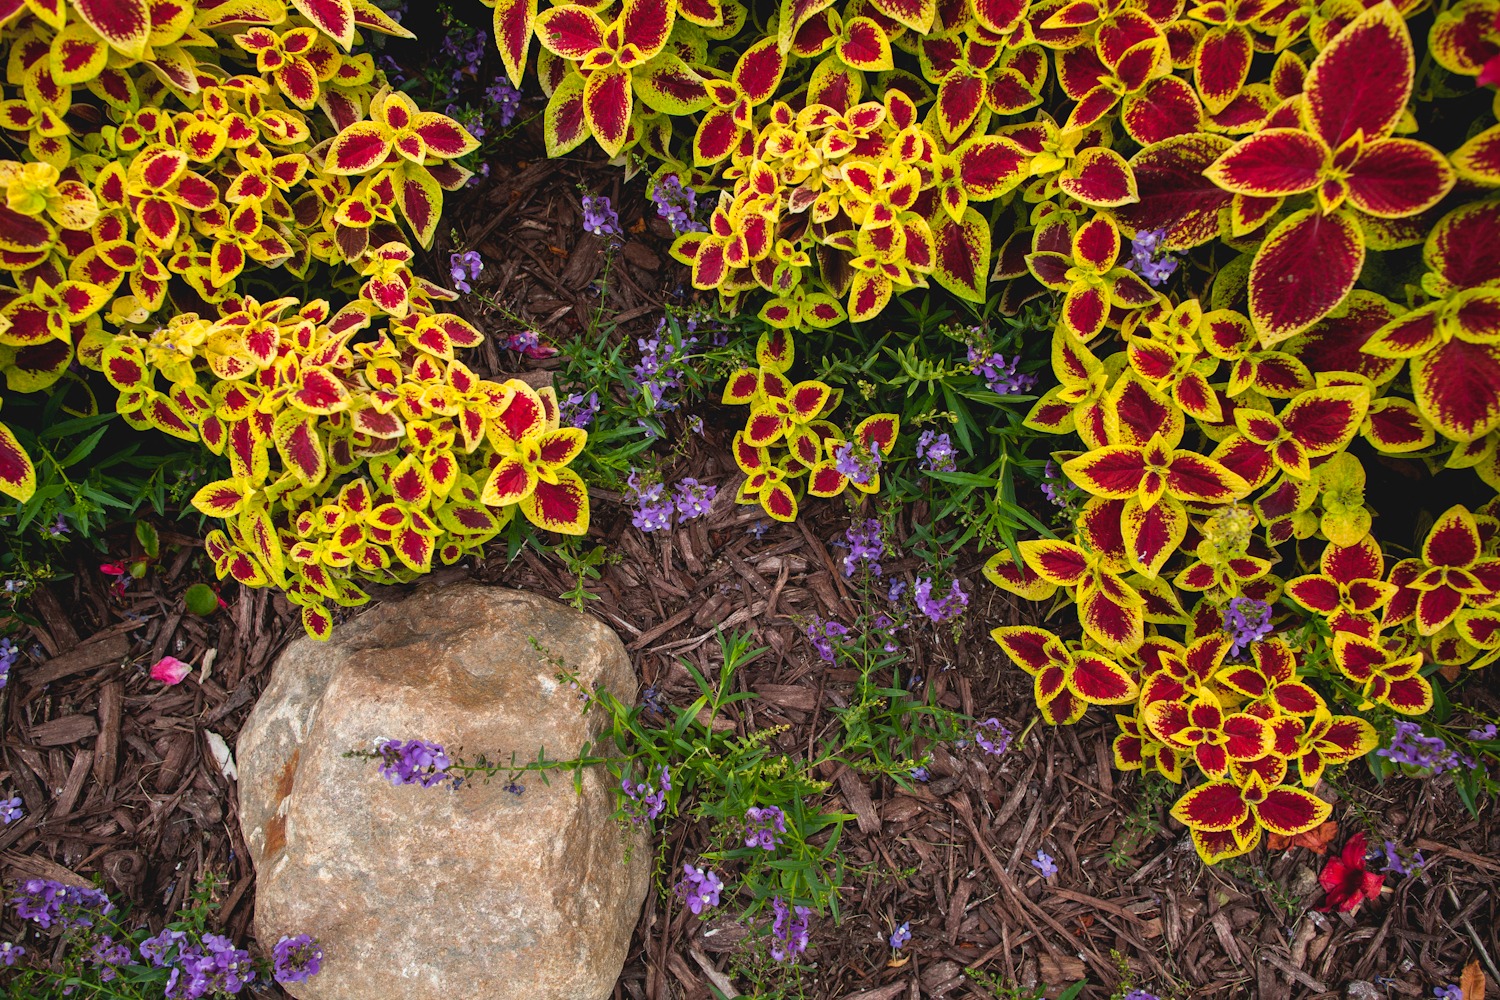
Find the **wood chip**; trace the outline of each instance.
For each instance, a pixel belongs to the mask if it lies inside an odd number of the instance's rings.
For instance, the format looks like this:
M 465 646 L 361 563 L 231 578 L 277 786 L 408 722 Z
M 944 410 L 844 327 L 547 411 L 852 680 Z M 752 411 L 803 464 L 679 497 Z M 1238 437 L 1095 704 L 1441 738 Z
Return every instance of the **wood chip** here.
M 60 717 L 32 727 L 28 735 L 28 741 L 37 746 L 60 746 L 72 744 L 95 735 L 98 731 L 98 721 L 94 716 L 74 714 Z

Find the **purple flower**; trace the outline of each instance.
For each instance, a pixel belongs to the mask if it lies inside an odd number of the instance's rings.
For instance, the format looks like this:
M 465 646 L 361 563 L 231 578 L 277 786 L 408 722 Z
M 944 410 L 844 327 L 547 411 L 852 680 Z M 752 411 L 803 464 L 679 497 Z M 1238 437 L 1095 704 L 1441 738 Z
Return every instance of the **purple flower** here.
M 115 967 L 129 963 L 133 958 L 129 942 L 115 942 L 110 934 L 101 934 L 93 943 L 87 958 L 90 964 L 100 967 L 100 980 L 107 983 L 117 977 L 117 972 Z
M 916 454 L 925 470 L 942 472 L 950 472 L 956 470 L 955 451 L 947 433 L 938 433 L 930 429 L 923 432 L 919 438 L 916 448 Z
M 991 718 L 979 723 L 974 738 L 975 743 L 986 753 L 991 755 L 1000 756 L 1007 752 L 1013 735 L 1012 731 L 1002 724 L 998 718 Z M 995 734 L 991 738 L 990 733 Z
M 292 983 L 303 982 L 320 971 L 323 954 L 316 941 L 307 934 L 299 934 L 294 936 L 282 936 L 273 947 L 273 976 L 278 983 Z
M 781 897 L 774 897 L 772 903 L 774 917 L 770 953 L 773 960 L 779 962 L 789 961 L 805 951 L 808 943 L 811 910 L 799 905 L 793 910 Z
M 774 805 L 761 808 L 753 807 L 746 810 L 744 819 L 745 823 L 744 842 L 747 847 L 759 847 L 768 852 L 772 852 L 783 842 L 779 835 L 786 832 L 785 818 L 782 810 Z
M 1462 988 L 1457 984 L 1448 984 L 1434 988 L 1434 996 L 1440 1000 L 1464 1000 L 1464 996 Z
M 521 107 L 522 95 L 510 82 L 507 77 L 497 77 L 485 91 L 486 98 L 496 106 L 502 128 L 509 127 L 515 119 Z
M 453 779 L 445 771 L 452 764 L 441 745 L 418 739 L 407 741 L 385 739 L 376 743 L 376 756 L 380 760 L 379 773 L 395 786 L 414 784 L 427 788 Z
M 586 396 L 581 393 L 570 394 L 560 403 L 561 418 L 570 426 L 577 428 L 586 428 L 593 422 L 600 408 L 600 398 L 598 392 L 591 392 Z
M 843 564 L 845 576 L 852 577 L 859 568 L 861 563 L 865 563 L 872 573 L 878 577 L 882 571 L 878 560 L 883 557 L 884 549 L 880 521 L 873 519 L 868 519 L 862 522 L 853 523 L 846 531 L 845 535 L 848 551 L 844 557 Z
M 1423 735 L 1420 724 L 1402 720 L 1395 723 L 1393 735 L 1388 746 L 1377 749 L 1375 754 L 1386 758 L 1393 763 L 1435 775 L 1457 768 L 1466 761 L 1455 751 L 1449 748 L 1441 737 Z
M 169 997 L 172 986 L 181 982 L 175 973 L 180 970 L 185 979 L 182 996 L 190 1000 L 217 992 L 234 995 L 256 977 L 249 952 L 235 947 L 229 939 L 216 934 L 203 934 L 201 948 L 179 949 L 178 968 L 169 982 Z
M 18 795 L 7 799 L 0 799 L 0 823 L 7 825 L 24 817 L 23 801 Z
M 638 338 L 636 344 L 641 357 L 632 368 L 632 373 L 635 377 L 634 385 L 645 397 L 652 410 L 674 410 L 678 404 L 666 400 L 668 392 L 680 386 L 684 374 L 681 368 L 682 355 L 696 344 L 696 338 L 688 337 L 679 345 L 661 335 L 667 330 L 664 319 L 651 338 Z
M 907 585 L 906 581 L 899 579 L 893 579 L 888 590 L 887 599 L 892 603 L 896 603 L 903 595 L 906 589 Z
M 1159 997 L 1144 990 L 1136 989 L 1132 989 L 1121 998 L 1121 1000 L 1160 1000 Z
M 901 950 L 910 940 L 911 936 L 909 922 L 903 922 L 900 926 L 895 929 L 890 936 L 889 941 L 890 947 L 895 950 Z
M 622 778 L 621 787 L 631 804 L 626 810 L 631 813 L 633 821 L 638 822 L 654 820 L 664 811 L 666 804 L 666 793 L 672 789 L 669 769 L 665 765 L 661 765 L 658 770 L 656 787 L 648 782 L 632 782 L 628 775 Z
M 163 968 L 173 961 L 167 957 L 167 951 L 175 946 L 181 951 L 183 942 L 186 938 L 186 933 L 177 930 L 165 929 L 160 933 L 141 942 L 139 949 L 142 958 L 156 968 Z
M 1165 283 L 1175 271 L 1178 265 L 1178 259 L 1161 250 L 1160 245 L 1166 234 L 1164 229 L 1140 231 L 1132 240 L 1132 258 L 1125 265 L 1128 269 L 1136 271 L 1152 286 L 1159 286 Z
M 757 541 L 762 539 L 771 526 L 769 522 L 762 520 L 758 520 L 747 527 L 747 533 L 751 534 Z
M 882 461 L 878 442 L 871 441 L 868 450 L 860 446 L 855 442 L 842 442 L 833 446 L 832 454 L 835 468 L 853 483 L 866 486 L 879 471 Z
M 666 530 L 671 527 L 674 507 L 672 498 L 665 494 L 665 487 L 660 482 L 643 486 L 640 482 L 638 472 L 632 471 L 627 481 L 626 503 L 635 508 L 632 515 L 632 524 L 643 532 Z
M 1419 851 L 1413 851 L 1409 854 L 1404 853 L 1392 840 L 1385 840 L 1383 846 L 1386 864 L 1382 871 L 1405 876 L 1411 876 L 1420 873 L 1425 865 L 1425 861 Z
M 48 879 L 30 879 L 24 885 L 22 891 L 15 898 L 17 913 L 21 918 L 31 920 L 43 928 L 50 928 L 55 922 L 63 929 L 93 926 L 93 915 L 108 915 L 115 908 L 104 893 L 95 889 L 68 885 Z
M 910 775 L 913 780 L 926 783 L 931 778 L 928 769 L 923 766 L 918 766 L 911 769 Z
M 14 966 L 16 962 L 26 954 L 26 949 L 21 945 L 10 942 L 0 942 L 0 965 L 8 967 Z
M 1067 508 L 1070 502 L 1068 496 L 1070 485 L 1067 479 L 1063 475 L 1058 464 L 1054 461 L 1049 460 L 1044 470 L 1044 477 L 1040 485 L 1041 492 L 1050 503 L 1059 508 Z
M 1264 637 L 1272 631 L 1271 607 L 1268 603 L 1247 597 L 1237 597 L 1230 600 L 1222 613 L 1222 624 L 1225 631 L 1229 633 L 1232 639 L 1230 654 L 1236 657 L 1251 643 Z
M 815 615 L 806 627 L 805 632 L 821 659 L 829 663 L 836 662 L 835 641 L 848 634 L 849 628 L 835 621 L 824 621 Z
M 694 915 L 700 915 L 704 909 L 718 906 L 720 902 L 720 893 L 724 886 L 719 877 L 712 871 L 697 868 L 686 862 L 683 866 L 684 877 L 674 886 L 674 890 Z
M 44 532 L 48 537 L 55 538 L 61 538 L 67 536 L 70 532 L 70 527 L 64 515 L 59 513 L 54 523 L 44 528 Z
M 1036 857 L 1030 862 L 1044 878 L 1051 879 L 1057 874 L 1058 870 L 1053 858 L 1041 850 L 1038 850 Z
M 933 581 L 929 578 L 918 578 L 913 593 L 915 602 L 919 610 L 935 623 L 944 621 L 961 615 L 967 606 L 968 596 L 962 589 L 958 580 L 953 580 L 949 593 L 940 599 L 932 599 Z
M 678 174 L 667 174 L 659 179 L 651 193 L 651 199 L 655 203 L 659 216 L 667 221 L 675 234 L 704 231 L 705 227 L 693 218 L 697 208 L 695 192 L 690 188 L 685 188 Z
M 1497 737 L 1497 725 L 1492 723 L 1490 724 L 1485 724 L 1482 728 L 1469 730 L 1466 735 L 1468 739 L 1483 742 L 1495 740 Z M 3 681 L 0 681 L 0 686 L 3 686 Z
M 467 294 L 473 290 L 468 281 L 477 279 L 484 266 L 482 258 L 477 251 L 471 250 L 461 253 L 457 252 L 450 254 L 450 275 L 456 291 Z
M 1008 361 L 1003 354 L 982 352 L 971 346 L 968 350 L 968 360 L 973 372 L 981 377 L 991 391 L 1001 396 L 1015 395 L 1027 393 L 1036 385 L 1037 378 L 1036 374 L 1023 374 L 1018 371 L 1020 356 Z
M 583 228 L 588 232 L 597 236 L 618 236 L 622 234 L 617 214 L 612 207 L 610 200 L 607 196 L 584 195 L 581 200 L 583 215 Z
M 455 84 L 459 83 L 462 76 L 477 76 L 482 61 L 488 49 L 488 37 L 486 32 L 481 30 L 471 35 L 467 24 L 449 24 L 449 30 L 443 39 L 440 51 L 460 63 L 453 76 Z
M 717 486 L 701 484 L 694 478 L 684 478 L 675 487 L 675 506 L 680 519 L 685 520 L 708 514 L 717 493 Z

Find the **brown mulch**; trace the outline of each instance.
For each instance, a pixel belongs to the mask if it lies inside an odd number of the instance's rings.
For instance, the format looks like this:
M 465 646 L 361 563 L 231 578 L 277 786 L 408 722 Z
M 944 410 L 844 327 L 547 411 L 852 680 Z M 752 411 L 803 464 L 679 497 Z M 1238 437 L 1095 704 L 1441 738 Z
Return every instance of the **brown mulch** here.
M 841 900 L 844 922 L 815 921 L 806 996 L 871 1000 L 996 996 L 968 972 L 1059 988 L 1087 976 L 1086 997 L 1108 997 L 1125 973 L 1163 997 L 1341 998 L 1351 980 L 1372 984 L 1360 997 L 1426 997 L 1474 957 L 1500 958 L 1500 828 L 1492 805 L 1471 819 L 1446 780 L 1373 782 L 1357 767 L 1344 778 L 1346 832 L 1364 811 L 1387 837 L 1419 846 L 1430 860 L 1424 878 L 1394 880 L 1381 900 L 1351 916 L 1312 913 L 1322 859 L 1301 848 L 1205 869 L 1159 802 L 1143 809 L 1141 781 L 1111 767 L 1112 719 L 1100 711 L 1070 729 L 1036 728 L 1004 757 L 939 747 L 927 783 L 912 791 L 841 768 L 827 770 L 832 810 L 856 814 L 841 842 L 851 869 Z M 184 902 L 196 878 L 211 871 L 226 877 L 218 919 L 234 938 L 248 939 L 256 894 L 230 783 L 213 760 L 208 733 L 233 743 L 282 646 L 300 625 L 279 595 L 225 587 L 226 609 L 205 620 L 183 613 L 182 591 L 207 571 L 197 538 L 163 527 L 163 557 L 152 573 L 116 597 L 96 570 L 101 556 L 77 550 L 74 576 L 38 591 L 27 610 L 38 622 L 24 633 L 25 658 L 1 695 L 0 785 L 25 799 L 26 818 L 0 830 L 0 878 L 98 879 L 158 923 Z M 759 694 L 737 720 L 742 732 L 785 725 L 777 746 L 794 754 L 823 743 L 838 726 L 827 707 L 848 703 L 853 673 L 825 666 L 809 649 L 798 622 L 815 614 L 850 622 L 857 597 L 838 571 L 829 542 L 848 526 L 848 509 L 834 502 L 811 505 L 800 522 L 754 534 L 755 510 L 733 506 L 728 442 L 736 415 L 708 407 L 706 433 L 691 440 L 670 479 L 690 475 L 722 487 L 714 512 L 670 533 L 642 535 L 619 504 L 596 501 L 591 537 L 614 554 L 587 609 L 619 631 L 642 678 L 669 702 L 689 702 L 691 682 L 680 661 L 711 667 L 717 627 L 749 632 L 769 650 L 740 674 L 740 683 Z M 582 156 L 551 163 L 541 158 L 494 165 L 489 182 L 457 197 L 456 236 L 444 231 L 430 261 L 439 274 L 449 245 L 481 248 L 490 264 L 478 288 L 561 343 L 605 317 L 628 336 L 649 329 L 683 282 L 659 227 L 645 223 L 638 180 L 623 188 L 618 171 Z M 961 569 L 973 598 L 961 633 L 907 634 L 915 669 L 943 706 L 1021 730 L 1034 713 L 1028 679 L 1002 658 L 985 633 L 1020 616 L 1012 599 L 979 580 L 974 557 Z M 700 923 L 669 897 L 651 896 L 615 995 L 639 1000 L 708 1000 L 712 984 L 730 996 L 737 933 L 728 919 Z M 509 566 L 502 549 L 473 571 L 481 579 L 556 595 L 574 585 L 563 566 L 527 549 Z M 607 270 L 598 239 L 580 233 L 576 184 L 611 194 L 630 236 Z M 209 648 L 218 651 L 210 672 L 167 689 L 145 676 L 150 664 L 168 653 L 198 665 Z M 696 857 L 697 835 L 679 829 L 665 854 L 673 869 Z M 1492 668 L 1465 690 L 1495 710 L 1497 672 Z M 900 922 L 911 921 L 912 944 L 894 959 L 884 940 Z M 1058 877 L 1043 881 L 1027 861 L 1042 847 L 1057 859 Z M 475 367 L 498 374 L 508 361 L 491 347 Z M 0 938 L 12 939 L 20 927 L 9 909 L 0 916 Z M 887 571 L 909 576 L 918 562 L 888 560 Z M 490 332 L 515 331 L 490 315 Z

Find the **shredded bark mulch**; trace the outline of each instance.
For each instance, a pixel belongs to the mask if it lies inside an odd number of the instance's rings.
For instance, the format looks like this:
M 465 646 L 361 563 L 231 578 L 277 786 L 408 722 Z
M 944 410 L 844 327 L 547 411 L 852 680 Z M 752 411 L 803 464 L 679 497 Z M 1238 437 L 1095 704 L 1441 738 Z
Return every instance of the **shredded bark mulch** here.
M 1165 812 L 1171 801 L 1111 767 L 1112 718 L 1097 710 L 1074 728 L 1035 727 L 1004 756 L 938 747 L 928 782 L 911 790 L 840 767 L 825 770 L 833 809 L 858 816 L 842 834 L 850 872 L 841 900 L 845 921 L 815 920 L 804 995 L 819 998 L 997 997 L 992 983 L 1047 984 L 1049 996 L 1086 977 L 1085 997 L 1107 998 L 1125 978 L 1164 997 L 1361 998 L 1429 996 L 1477 957 L 1495 989 L 1500 942 L 1500 833 L 1492 804 L 1472 819 L 1447 781 L 1394 780 L 1378 787 L 1358 765 L 1342 779 L 1339 846 L 1364 815 L 1387 837 L 1421 849 L 1429 862 L 1421 878 L 1391 878 L 1383 898 L 1351 915 L 1313 913 L 1323 859 L 1301 847 L 1206 868 Z M 0 830 L 0 878 L 99 879 L 158 927 L 206 872 L 226 877 L 217 921 L 236 939 L 250 938 L 256 886 L 236 815 L 235 789 L 213 758 L 211 734 L 233 744 L 280 650 L 300 626 L 286 601 L 268 592 L 225 587 L 226 609 L 205 620 L 183 612 L 182 590 L 212 575 L 189 522 L 162 527 L 163 559 L 118 597 L 97 570 L 106 555 L 76 547 L 73 575 L 38 591 L 28 606 L 27 656 L 1 695 L 0 784 L 22 795 L 27 817 Z M 820 662 L 801 632 L 810 616 L 852 621 L 856 600 L 828 544 L 850 524 L 842 503 L 812 504 L 798 524 L 757 527 L 757 510 L 734 506 L 728 444 L 737 416 L 711 406 L 668 479 L 692 476 L 722 488 L 713 512 L 672 531 L 643 536 L 620 504 L 596 497 L 591 538 L 619 558 L 605 567 L 587 609 L 619 632 L 647 685 L 668 702 L 688 704 L 693 684 L 681 661 L 713 667 L 715 629 L 747 631 L 768 650 L 738 677 L 759 698 L 746 703 L 735 724 L 744 732 L 785 725 L 776 745 L 792 754 L 823 744 L 838 726 L 828 707 L 848 703 L 854 674 Z M 515 318 L 515 327 L 480 308 L 474 315 L 490 333 L 512 333 L 531 323 L 561 344 L 606 318 L 617 337 L 646 332 L 682 293 L 683 273 L 666 255 L 668 232 L 645 219 L 639 178 L 624 186 L 618 170 L 582 157 L 549 162 L 537 157 L 495 166 L 487 183 L 456 196 L 455 233 L 443 232 L 429 264 L 440 275 L 449 247 L 479 247 L 492 264 L 478 287 Z M 980 581 L 977 553 L 959 570 L 973 598 L 960 633 L 936 629 L 903 635 L 938 703 L 978 718 L 997 717 L 1019 734 L 1034 713 L 1029 679 L 1001 656 L 986 632 L 1023 614 L 1008 596 Z M 749 988 L 733 971 L 741 931 L 728 916 L 704 922 L 653 892 L 614 995 L 635 1000 L 703 1000 Z M 470 572 L 481 579 L 556 596 L 575 585 L 565 567 L 528 549 L 507 566 L 503 547 Z M 611 263 L 580 226 L 576 185 L 612 195 L 628 236 Z M 198 665 L 214 649 L 212 669 L 173 688 L 149 680 L 148 667 L 166 653 Z M 667 878 L 704 845 L 682 830 L 666 846 Z M 1464 692 L 1495 711 L 1497 674 L 1493 667 Z M 504 373 L 506 358 L 491 345 L 475 366 L 487 374 Z M 1061 870 L 1048 881 L 1028 863 L 1043 847 Z M 912 943 L 894 954 L 885 939 L 909 920 Z M 21 928 L 11 909 L 0 915 L 0 936 L 11 940 Z M 887 572 L 910 576 L 918 561 L 887 561 Z M 108 550 L 116 558 L 128 548 L 124 531 Z

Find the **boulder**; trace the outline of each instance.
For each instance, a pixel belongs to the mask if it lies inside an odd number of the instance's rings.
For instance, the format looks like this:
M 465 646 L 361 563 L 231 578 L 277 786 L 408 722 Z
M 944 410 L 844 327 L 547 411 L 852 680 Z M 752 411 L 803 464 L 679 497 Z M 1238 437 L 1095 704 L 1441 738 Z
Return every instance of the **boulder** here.
M 451 756 L 484 754 L 498 761 L 572 758 L 607 727 L 602 713 L 581 714 L 579 691 L 556 680 L 559 656 L 586 690 L 600 683 L 628 705 L 637 685 L 627 653 L 613 632 L 586 614 L 535 595 L 465 583 L 424 587 L 400 604 L 381 604 L 337 627 L 328 643 L 300 637 L 282 654 L 238 741 L 240 821 L 257 873 L 255 931 L 266 950 L 283 934 L 313 933 L 325 952 L 321 973 L 287 991 L 301 1000 L 600 1000 L 611 995 L 648 887 L 650 851 L 642 832 L 625 830 L 612 819 L 614 799 L 604 768 L 588 768 L 578 794 L 569 772 L 523 777 L 524 791 L 507 790 L 505 779 L 467 781 L 459 788 L 390 785 L 372 759 L 344 756 L 348 751 L 371 750 L 378 739 L 423 739 L 444 745 Z

